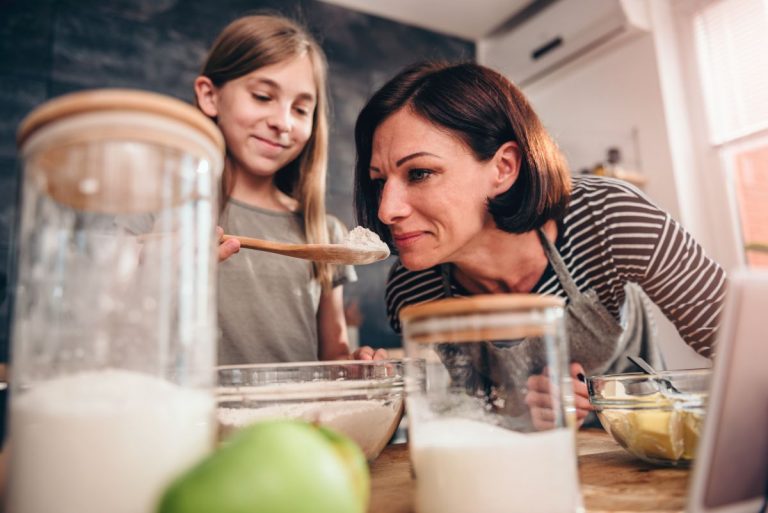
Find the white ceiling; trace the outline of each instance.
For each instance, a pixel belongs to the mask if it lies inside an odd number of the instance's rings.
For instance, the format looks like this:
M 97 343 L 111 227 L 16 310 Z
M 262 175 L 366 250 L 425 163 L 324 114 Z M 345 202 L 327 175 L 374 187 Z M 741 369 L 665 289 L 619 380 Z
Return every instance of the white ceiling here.
M 532 2 L 532 0 L 321 0 L 329 3 L 404 23 L 471 40 L 482 38 Z

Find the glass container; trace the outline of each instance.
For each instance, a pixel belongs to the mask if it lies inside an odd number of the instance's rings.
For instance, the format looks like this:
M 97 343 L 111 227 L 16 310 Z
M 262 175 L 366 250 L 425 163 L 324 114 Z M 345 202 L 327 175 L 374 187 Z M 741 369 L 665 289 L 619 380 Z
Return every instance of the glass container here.
M 153 512 L 161 492 L 173 477 L 212 448 L 215 436 L 214 376 L 216 333 L 215 299 L 217 186 L 223 164 L 223 140 L 215 125 L 195 108 L 175 99 L 152 93 L 128 90 L 93 90 L 59 97 L 35 109 L 20 125 L 18 140 L 23 167 L 17 282 L 13 316 L 10 433 L 11 458 L 7 510 L 27 513 L 74 512 L 146 513 Z
M 369 461 L 373 461 L 391 439 L 400 422 L 404 406 L 404 363 L 399 360 L 356 361 L 338 361 L 219 366 L 217 395 L 220 438 L 225 438 L 234 431 L 260 420 L 279 418 L 303 419 L 329 427 L 348 436 L 360 446 Z
M 590 400 L 603 427 L 619 444 L 636 457 L 653 464 L 667 466 L 688 466 L 694 459 L 703 424 L 711 378 L 711 369 L 693 369 L 689 370 L 662 371 L 652 375 L 640 373 L 633 373 L 592 376 L 587 379 Z
M 562 301 L 558 298 L 538 295 L 505 295 L 501 294 L 445 299 L 406 307 L 400 313 L 407 356 L 406 389 L 410 452 L 416 479 L 416 512 L 421 513 L 497 513 L 571 513 L 582 510 L 576 463 L 572 383 L 568 371 L 568 346 L 564 329 Z

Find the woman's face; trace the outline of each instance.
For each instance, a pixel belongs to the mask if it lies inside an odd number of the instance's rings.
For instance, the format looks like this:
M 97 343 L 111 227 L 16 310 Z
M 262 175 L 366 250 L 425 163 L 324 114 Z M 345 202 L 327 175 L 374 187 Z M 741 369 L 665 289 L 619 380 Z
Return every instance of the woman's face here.
M 487 198 L 498 194 L 494 158 L 487 162 L 480 162 L 463 142 L 448 132 L 403 108 L 386 119 L 374 132 L 370 173 L 370 178 L 379 185 L 380 197 L 378 218 L 389 227 L 403 265 L 412 270 L 426 269 L 440 263 L 455 262 L 472 251 L 473 245 L 481 231 L 495 225 L 487 209 Z
M 238 170 L 257 176 L 270 177 L 293 160 L 301 153 L 312 133 L 314 112 L 317 100 L 317 91 L 310 57 L 306 54 L 297 58 L 261 68 L 229 82 L 214 90 L 213 98 L 214 112 L 206 112 L 210 117 L 215 117 L 225 139 L 229 156 Z

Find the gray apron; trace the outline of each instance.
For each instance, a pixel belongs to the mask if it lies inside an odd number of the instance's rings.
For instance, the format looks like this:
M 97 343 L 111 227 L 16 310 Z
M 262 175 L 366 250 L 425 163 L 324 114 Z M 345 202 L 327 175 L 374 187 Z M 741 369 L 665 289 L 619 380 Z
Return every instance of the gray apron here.
M 639 370 L 627 359 L 626 355 L 639 355 L 656 368 L 663 369 L 664 365 L 655 340 L 655 327 L 650 310 L 650 301 L 637 284 L 629 283 L 625 286 L 625 301 L 622 308 L 622 322 L 617 321 L 600 301 L 592 289 L 582 293 L 578 289 L 554 244 L 539 229 L 538 234 L 547 257 L 568 298 L 568 303 L 565 308 L 565 319 L 570 361 L 579 363 L 584 367 L 586 375 L 629 372 Z M 539 359 L 544 350 L 534 345 L 542 341 L 522 340 L 505 344 L 443 344 L 438 350 L 443 361 L 449 361 L 456 382 L 465 383 L 469 393 L 482 391 L 497 404 L 504 404 L 503 408 L 509 415 L 525 415 L 527 408 L 524 403 L 525 382 L 530 374 L 539 374 L 547 363 Z M 445 263 L 441 267 L 442 282 L 446 298 L 453 295 L 450 283 L 450 265 Z M 590 418 L 588 424 L 595 420 Z
M 656 340 L 656 329 L 650 309 L 650 301 L 637 283 L 627 283 L 624 288 L 625 300 L 622 309 L 622 320 L 620 324 L 599 300 L 592 288 L 581 294 L 554 244 L 539 230 L 539 237 L 548 259 L 554 270 L 569 300 L 565 310 L 570 359 L 583 365 L 586 375 L 627 372 L 633 370 L 639 370 L 627 359 L 627 355 L 640 356 L 656 369 L 663 369 L 664 365 Z

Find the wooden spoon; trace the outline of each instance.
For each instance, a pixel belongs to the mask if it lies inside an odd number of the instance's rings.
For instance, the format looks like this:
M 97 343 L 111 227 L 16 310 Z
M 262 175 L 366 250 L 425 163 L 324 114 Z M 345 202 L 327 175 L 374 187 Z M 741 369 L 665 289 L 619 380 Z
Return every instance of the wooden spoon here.
M 389 252 L 378 248 L 368 249 L 361 247 L 342 244 L 295 244 L 270 241 L 246 237 L 225 234 L 221 240 L 236 239 L 240 241 L 241 247 L 274 253 L 297 258 L 333 264 L 341 264 L 358 265 L 369 264 L 383 259 L 389 256 Z

